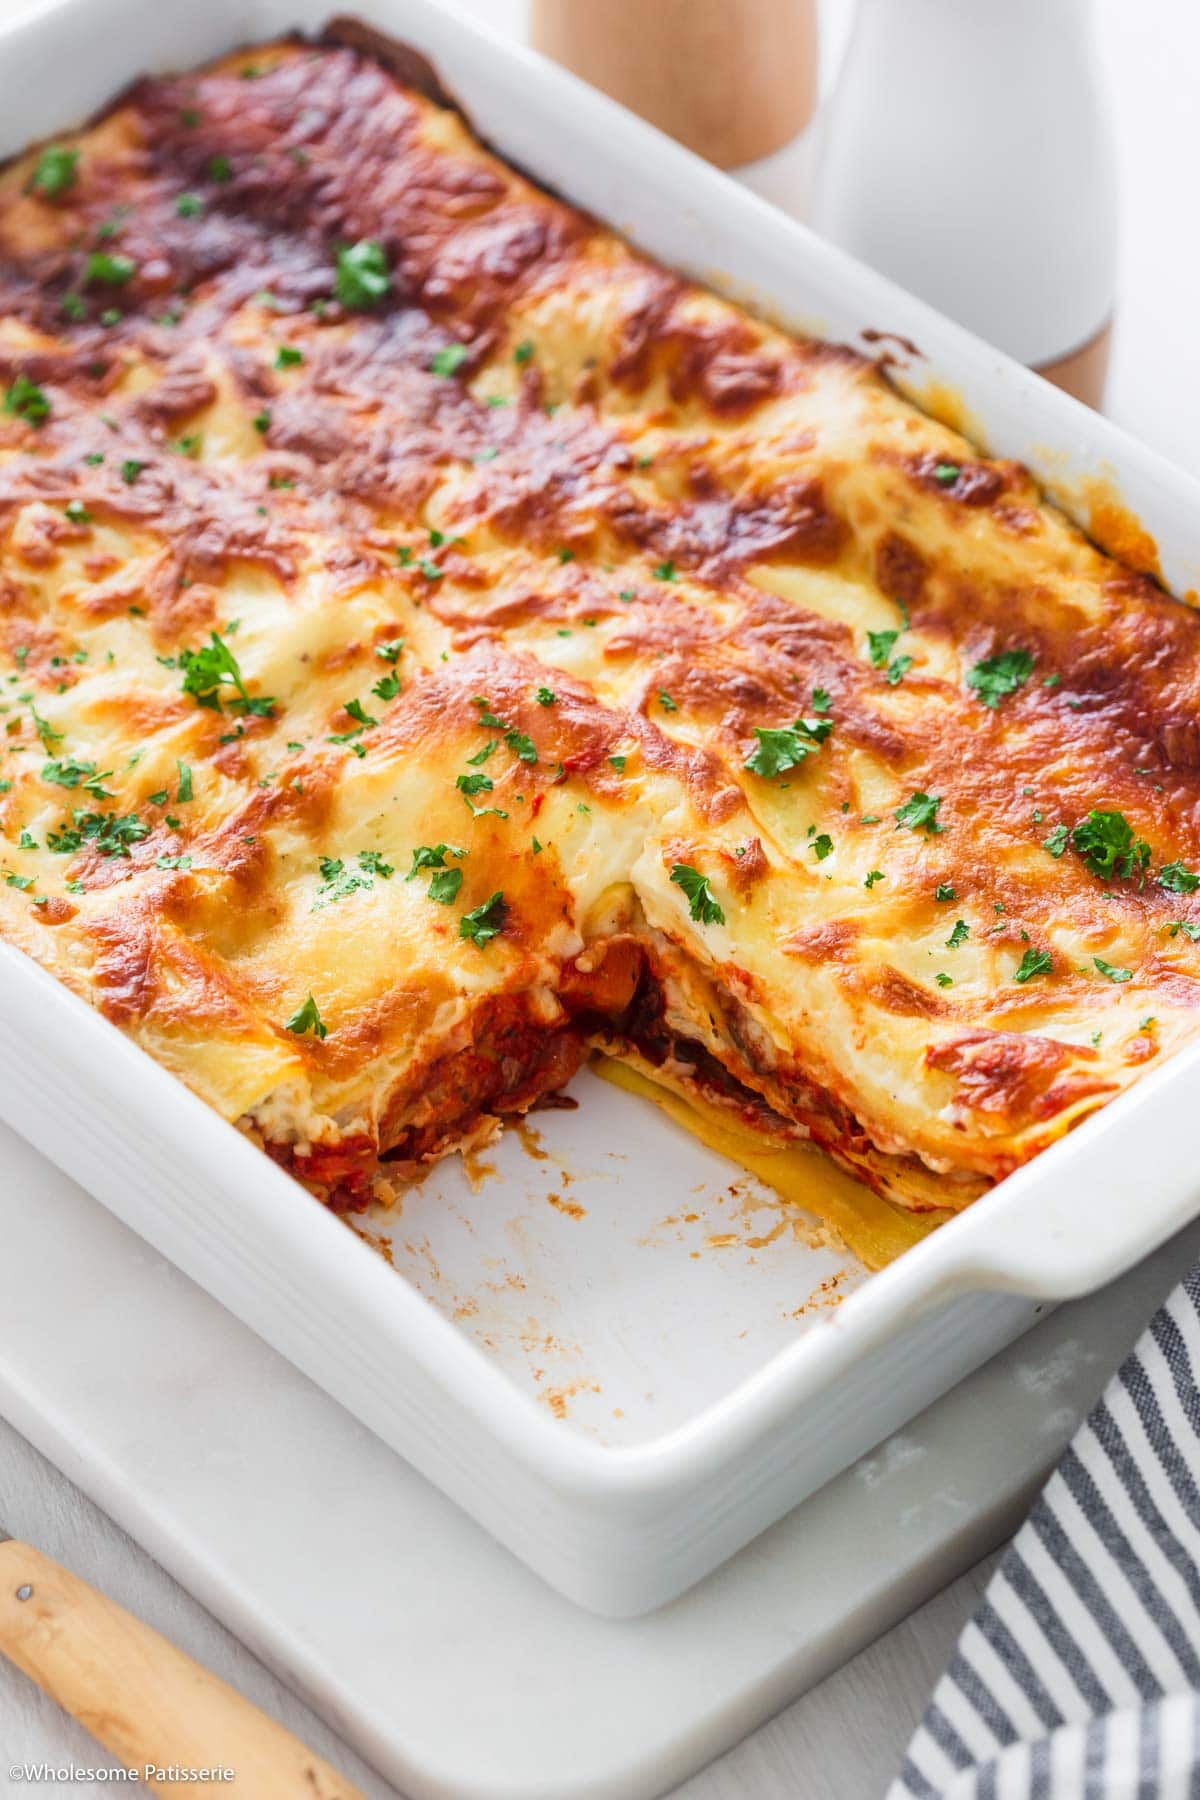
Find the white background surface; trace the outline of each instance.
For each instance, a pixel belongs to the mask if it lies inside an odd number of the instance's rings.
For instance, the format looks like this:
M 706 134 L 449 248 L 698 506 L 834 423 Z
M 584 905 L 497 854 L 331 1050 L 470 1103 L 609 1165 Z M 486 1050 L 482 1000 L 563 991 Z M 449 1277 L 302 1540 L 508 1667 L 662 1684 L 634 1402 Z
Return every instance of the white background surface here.
M 1194 99 L 1200 68 L 1200 10 L 1189 0 L 1096 0 L 1102 47 L 1113 90 L 1121 183 L 1122 239 L 1116 342 L 1108 410 L 1119 423 L 1177 461 L 1200 473 L 1200 359 L 1192 340 L 1200 308 L 1200 245 L 1190 210 L 1196 150 Z M 971 1573 L 717 1764 L 679 1789 L 679 1800 L 860 1800 L 881 1791 L 988 1571 Z M 336 1762 L 373 1800 L 392 1792 L 360 1764 L 240 1646 L 14 1433 L 0 1423 L 0 1519 L 36 1539 L 234 1683 Z M 92 1741 L 6 1665 L 0 1662 L 0 1766 L 5 1741 L 28 1740 L 31 1714 L 46 1759 L 97 1763 Z M 470 9 L 502 29 L 522 30 L 523 0 L 471 0 Z M 823 0 L 827 42 L 835 46 L 849 13 L 848 0 Z

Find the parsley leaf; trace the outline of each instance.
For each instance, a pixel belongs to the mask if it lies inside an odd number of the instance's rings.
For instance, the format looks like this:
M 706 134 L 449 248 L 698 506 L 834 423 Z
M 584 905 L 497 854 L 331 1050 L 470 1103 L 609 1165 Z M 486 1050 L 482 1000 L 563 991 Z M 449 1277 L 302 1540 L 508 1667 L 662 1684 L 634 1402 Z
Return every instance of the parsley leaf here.
M 427 892 L 430 899 L 443 904 L 450 904 L 455 900 L 462 885 L 463 873 L 461 869 L 448 867 L 436 870 L 432 875 Z
M 880 630 L 867 632 L 869 659 L 872 667 L 885 668 L 900 633 L 899 629 Z
M 471 774 L 460 774 L 456 780 L 456 787 L 468 798 L 480 792 L 492 791 L 494 784 L 486 774 L 479 772 Z
M 877 883 L 885 879 L 884 872 L 874 869 L 867 873 L 863 884 L 866 889 L 870 890 Z
M 434 353 L 429 365 L 431 372 L 442 378 L 451 378 L 470 356 L 470 348 L 461 342 L 455 342 L 442 347 Z
M 539 705 L 546 707 L 554 705 L 556 701 L 556 694 L 549 687 L 541 686 L 536 691 L 535 697 Z
M 178 781 L 176 797 L 177 803 L 183 803 L 190 802 L 193 798 L 193 778 L 191 768 L 181 761 L 176 762 Z
M 322 1020 L 316 1003 L 310 990 L 302 1006 L 286 1021 L 285 1029 L 300 1036 L 310 1032 L 317 1038 L 323 1040 L 327 1035 L 327 1028 Z
M 237 660 L 221 636 L 214 630 L 209 644 L 197 650 L 185 650 L 180 653 L 179 665 L 184 671 L 182 691 L 193 696 L 201 706 L 221 711 L 221 688 L 228 684 L 236 689 L 237 697 L 230 700 L 230 707 L 239 708 L 254 716 L 272 717 L 274 704 L 273 697 L 252 698 L 246 688 Z
M 75 184 L 80 151 L 59 145 L 51 145 L 42 151 L 29 184 L 30 189 L 36 190 L 46 198 L 55 198 L 66 191 Z
M 361 727 L 366 728 L 378 725 L 378 720 L 366 713 L 360 701 L 355 698 L 344 703 L 344 711 Z
M 412 864 L 405 881 L 412 881 L 422 869 L 443 869 L 447 867 L 446 860 L 447 855 L 461 859 L 468 855 L 466 851 L 443 842 L 435 846 L 419 846 L 412 851 Z
M 1019 965 L 1013 975 L 1013 981 L 1023 984 L 1036 976 L 1050 972 L 1053 966 L 1052 956 L 1046 952 L 1031 948 L 1026 950 Z
M 517 345 L 513 353 L 513 362 L 519 365 L 525 364 L 532 359 L 534 348 L 532 341 L 526 340 Z
M 371 687 L 371 692 L 382 701 L 387 702 L 394 698 L 399 694 L 401 687 L 400 679 L 393 672 L 383 676 Z
M 825 860 L 833 852 L 834 846 L 832 838 L 828 834 L 822 833 L 814 838 L 810 846 L 818 862 Z
M 1006 650 L 976 663 L 966 677 L 966 685 L 977 692 L 982 704 L 996 711 L 1002 698 L 1016 691 L 1026 683 L 1033 671 L 1035 657 L 1024 649 Z
M 390 879 L 395 872 L 394 866 L 386 862 L 381 853 L 376 851 L 360 851 L 358 855 L 358 862 L 361 869 L 368 874 L 375 875 L 382 879 Z
M 386 253 L 378 242 L 363 239 L 354 244 L 341 246 L 336 253 L 335 295 L 338 301 L 349 310 L 367 310 L 388 292 L 391 278 Z
M 359 873 L 348 869 L 342 859 L 325 857 L 320 860 L 319 867 L 322 879 L 312 911 L 320 910 L 347 897 L 356 891 L 371 889 L 374 884 L 368 872 Z
M 198 216 L 203 211 L 203 201 L 199 195 L 185 191 L 177 196 L 175 204 L 175 210 L 178 217 L 187 218 Z
M 393 665 L 397 662 L 404 649 L 404 641 L 401 637 L 380 644 L 375 647 L 375 655 L 380 659 Z
M 759 744 L 743 766 L 768 780 L 798 765 L 808 756 L 814 754 L 830 735 L 833 727 L 829 718 L 798 719 L 791 726 L 779 728 L 753 728 Z
M 959 918 L 956 922 L 950 936 L 946 941 L 946 948 L 954 949 L 966 942 L 969 936 L 969 927 L 964 919 Z
M 1094 809 L 1071 831 L 1071 841 L 1093 874 L 1106 881 L 1118 877 L 1128 879 L 1135 873 L 1143 874 L 1150 855 L 1150 846 L 1143 840 L 1135 839 L 1132 828 L 1120 811 Z
M 671 870 L 670 881 L 681 887 L 689 901 L 689 912 L 692 919 L 705 924 L 726 924 L 725 916 L 721 907 L 712 894 L 708 879 L 693 867 L 685 864 L 675 864 Z
M 934 896 L 935 901 L 940 902 L 953 901 L 956 897 L 956 891 L 951 883 L 940 883 L 935 887 Z
M 654 578 L 661 581 L 669 582 L 677 580 L 677 571 L 674 562 L 670 560 L 666 560 L 655 566 L 652 572 Z
M 665 712 L 674 712 L 678 711 L 678 706 L 669 693 L 659 688 L 657 696 L 660 705 Z
M 521 762 L 532 765 L 537 763 L 538 757 L 536 748 L 531 738 L 514 729 L 510 729 L 505 732 L 505 743 Z
M 1194 892 L 1200 885 L 1200 876 L 1178 861 L 1162 866 L 1156 879 L 1158 884 L 1167 891 L 1184 894 Z
M 1067 847 L 1070 835 L 1069 829 L 1065 824 L 1061 823 L 1054 827 L 1046 839 L 1042 840 L 1042 846 L 1055 858 L 1061 857 Z
M 73 758 L 51 759 L 45 763 L 41 771 L 42 780 L 67 789 L 81 787 L 97 799 L 111 798 L 112 794 L 101 785 L 114 771 L 98 771 L 95 764 L 89 761 L 79 761 Z
M 282 369 L 303 364 L 304 360 L 304 353 L 298 348 L 287 345 L 280 345 L 277 351 L 275 359 L 275 369 Z
M 508 907 L 502 892 L 498 890 L 485 902 L 460 918 L 459 929 L 460 938 L 482 945 L 490 941 L 503 929 L 507 917 Z
M 125 255 L 96 251 L 88 255 L 82 278 L 85 286 L 94 282 L 106 285 L 122 285 L 130 280 L 137 272 L 137 263 Z
M 894 813 L 898 829 L 903 826 L 916 830 L 923 829 L 930 834 L 941 832 L 945 828 L 936 821 L 942 798 L 917 791 Z
M 812 706 L 815 713 L 828 713 L 832 705 L 832 700 L 828 691 L 820 687 L 815 687 L 812 691 Z
M 1096 969 L 1110 981 L 1117 984 L 1123 983 L 1132 979 L 1133 972 L 1126 968 L 1115 966 L 1099 957 L 1093 957 L 1093 963 Z
M 11 385 L 6 389 L 4 397 L 4 410 L 23 419 L 30 424 L 39 425 L 49 418 L 52 410 L 50 401 L 44 390 L 23 375 L 18 375 Z

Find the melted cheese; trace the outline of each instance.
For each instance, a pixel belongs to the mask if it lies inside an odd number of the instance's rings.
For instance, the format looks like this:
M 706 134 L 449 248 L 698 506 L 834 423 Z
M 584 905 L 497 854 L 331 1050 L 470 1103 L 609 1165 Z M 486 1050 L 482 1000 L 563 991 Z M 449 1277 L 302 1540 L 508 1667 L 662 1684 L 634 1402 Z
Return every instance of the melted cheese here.
M 819 1143 L 882 1198 L 933 1217 L 965 1203 L 1126 1086 L 1196 1031 L 1200 932 L 1200 621 L 1084 539 L 1012 464 L 991 462 L 897 396 L 875 368 L 840 348 L 790 338 L 662 270 L 483 151 L 462 122 L 350 50 L 285 44 L 191 75 L 144 82 L 70 143 L 65 186 L 31 152 L 0 176 L 0 929 L 336 1204 L 362 1205 L 380 1168 L 403 1176 L 561 1084 L 597 1042 L 768 1141 Z M 1120 816 L 1143 852 L 1103 876 L 1072 834 L 1095 810 Z M 803 720 L 791 763 L 771 769 L 759 737 Z M 983 672 L 1017 653 L 1006 692 L 978 688 Z M 225 678 L 204 687 L 204 652 L 224 657 Z

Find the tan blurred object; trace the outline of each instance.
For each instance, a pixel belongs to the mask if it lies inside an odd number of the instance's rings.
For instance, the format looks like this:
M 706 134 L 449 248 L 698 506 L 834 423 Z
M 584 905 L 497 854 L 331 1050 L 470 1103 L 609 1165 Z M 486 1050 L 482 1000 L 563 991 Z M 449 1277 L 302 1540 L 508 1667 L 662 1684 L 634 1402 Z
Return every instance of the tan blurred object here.
M 1036 371 L 1056 386 L 1096 409 L 1102 407 L 1111 351 L 1112 327 L 1111 322 L 1073 353 L 1036 367 Z
M 530 26 L 533 45 L 723 169 L 759 160 L 792 140 L 805 127 L 815 107 L 817 88 L 817 26 L 814 0 L 532 0 Z

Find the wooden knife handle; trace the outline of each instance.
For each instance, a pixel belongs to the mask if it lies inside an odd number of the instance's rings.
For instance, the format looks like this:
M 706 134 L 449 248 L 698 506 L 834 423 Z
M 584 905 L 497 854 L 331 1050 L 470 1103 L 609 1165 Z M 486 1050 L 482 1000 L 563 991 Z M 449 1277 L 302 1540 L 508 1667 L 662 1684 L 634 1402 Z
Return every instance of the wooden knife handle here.
M 270 1718 L 131 1614 L 30 1546 L 13 1540 L 0 1543 L 0 1651 L 125 1764 L 141 1773 L 147 1764 L 164 1771 L 222 1767 L 235 1771 L 233 1780 L 205 1786 L 205 1792 L 235 1791 L 265 1800 L 364 1800 L 359 1790 Z M 159 1794 L 195 1797 L 197 1782 L 170 1778 L 143 1777 L 146 1786 Z

